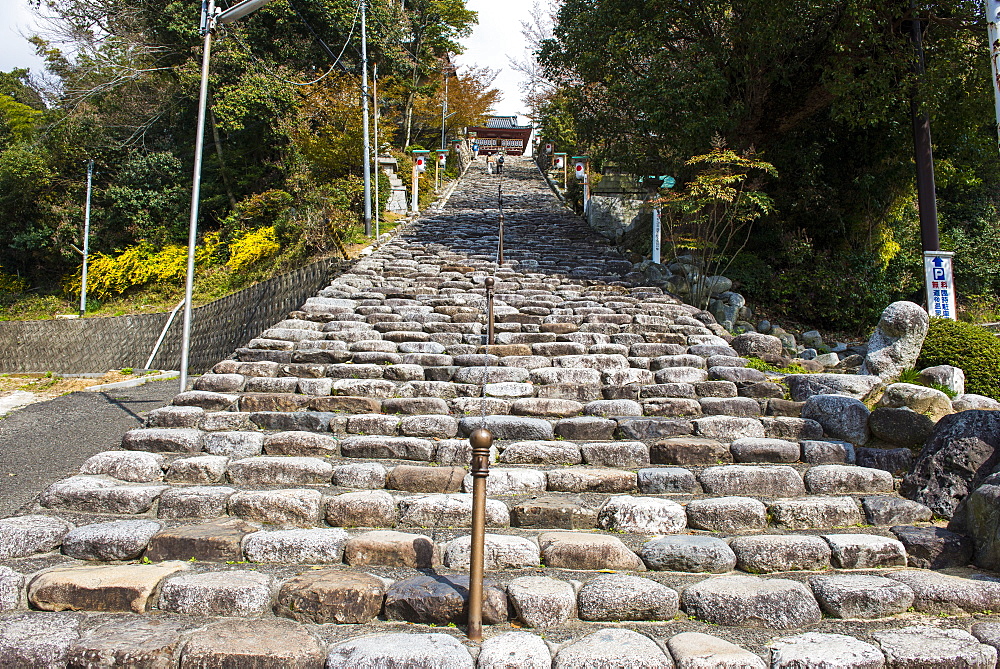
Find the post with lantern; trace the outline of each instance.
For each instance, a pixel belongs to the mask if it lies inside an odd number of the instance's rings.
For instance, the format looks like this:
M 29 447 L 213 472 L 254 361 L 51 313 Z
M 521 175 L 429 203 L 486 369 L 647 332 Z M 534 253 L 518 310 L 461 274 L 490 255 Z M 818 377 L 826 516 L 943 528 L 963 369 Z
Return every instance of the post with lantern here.
M 441 150 L 437 150 L 437 154 L 435 174 L 435 190 L 437 191 L 440 187 L 440 171 L 447 166 L 448 149 L 443 149 Z
M 411 187 L 412 193 L 411 212 L 415 214 L 419 213 L 420 209 L 419 204 L 419 179 L 421 174 L 425 172 L 426 168 L 427 154 L 430 154 L 429 150 L 416 149 L 411 152 L 414 154 L 412 173 L 412 183 Z
M 546 167 L 549 168 L 553 165 L 553 160 L 554 146 L 552 142 L 547 142 L 544 144 L 544 148 Z
M 567 188 L 567 154 L 563 152 L 558 152 L 554 154 L 553 166 L 556 170 L 561 169 L 563 174 L 563 186 L 564 192 Z
M 572 159 L 575 165 L 575 171 L 576 179 L 583 182 L 583 212 L 585 216 L 589 213 L 590 186 L 589 173 L 590 161 L 589 156 L 584 155 L 582 156 L 574 156 Z

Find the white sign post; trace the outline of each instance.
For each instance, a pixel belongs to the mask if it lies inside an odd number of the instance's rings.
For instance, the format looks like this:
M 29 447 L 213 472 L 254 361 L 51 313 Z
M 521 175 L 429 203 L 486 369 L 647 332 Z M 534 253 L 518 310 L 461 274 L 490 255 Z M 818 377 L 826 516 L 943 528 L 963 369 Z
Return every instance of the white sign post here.
M 923 253 L 924 259 L 925 279 L 927 298 L 928 312 L 931 317 L 957 319 L 955 287 L 952 264 L 953 252 L 935 251 L 927 251 Z

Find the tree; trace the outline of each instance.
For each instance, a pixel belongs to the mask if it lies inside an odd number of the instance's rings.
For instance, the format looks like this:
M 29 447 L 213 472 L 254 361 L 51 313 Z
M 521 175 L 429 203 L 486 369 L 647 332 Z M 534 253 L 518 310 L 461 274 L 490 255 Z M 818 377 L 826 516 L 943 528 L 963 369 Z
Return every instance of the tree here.
M 446 122 L 446 128 L 477 126 L 485 122 L 486 118 L 493 113 L 493 108 L 501 95 L 500 90 L 491 87 L 499 72 L 486 67 L 472 66 L 454 73 L 448 86 L 448 101 L 447 106 L 450 117 Z M 441 124 L 441 111 L 446 87 L 442 85 L 435 90 L 433 95 L 419 99 L 414 110 L 413 119 L 413 137 L 428 138 L 439 136 Z M 429 146 L 437 143 L 428 141 Z
M 773 275 L 790 261 L 784 239 L 808 240 L 818 261 L 805 268 L 850 274 L 869 286 L 901 291 L 907 281 L 889 271 L 911 271 L 893 260 L 917 252 L 910 226 L 913 197 L 912 140 L 910 134 L 910 99 L 914 94 L 932 118 L 937 162 L 943 177 L 940 188 L 943 238 L 951 226 L 969 229 L 981 224 L 951 203 L 958 197 L 996 203 L 1000 185 L 985 36 L 980 4 L 971 0 L 926 0 L 913 12 L 906 3 L 885 4 L 868 0 L 747 0 L 736 5 L 718 0 L 693 3 L 682 0 L 564 0 L 559 10 L 553 37 L 544 41 L 537 55 L 547 78 L 558 90 L 542 110 L 542 127 L 560 127 L 600 164 L 609 160 L 638 174 L 674 173 L 682 183 L 693 175 L 687 157 L 704 153 L 717 133 L 739 154 L 751 149 L 776 167 L 782 177 L 764 186 L 775 207 L 758 224 L 747 248 L 770 264 Z M 924 25 L 927 74 L 922 80 L 913 73 L 914 54 L 903 23 L 918 17 Z

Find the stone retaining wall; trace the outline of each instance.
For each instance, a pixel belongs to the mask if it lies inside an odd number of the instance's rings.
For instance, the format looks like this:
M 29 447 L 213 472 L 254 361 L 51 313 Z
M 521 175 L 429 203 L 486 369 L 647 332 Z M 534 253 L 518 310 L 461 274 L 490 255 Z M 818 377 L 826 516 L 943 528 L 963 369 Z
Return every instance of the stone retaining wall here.
M 0 373 L 51 371 L 64 374 L 98 372 L 125 367 L 143 368 L 168 318 L 168 312 L 105 318 L 0 322 Z M 193 319 L 190 371 L 197 373 L 205 372 L 216 362 L 232 354 L 235 349 L 287 315 L 329 282 L 330 278 L 341 271 L 346 261 L 335 259 L 325 259 L 294 271 L 281 275 L 195 309 Z M 178 312 L 151 367 L 159 369 L 180 369 L 182 313 Z

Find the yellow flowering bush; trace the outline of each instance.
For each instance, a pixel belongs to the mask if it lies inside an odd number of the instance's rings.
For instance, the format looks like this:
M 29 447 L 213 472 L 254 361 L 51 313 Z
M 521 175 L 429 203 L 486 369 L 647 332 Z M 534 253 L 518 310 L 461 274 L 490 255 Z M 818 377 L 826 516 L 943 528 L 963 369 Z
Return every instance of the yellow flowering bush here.
M 229 259 L 228 264 L 232 271 L 238 273 L 256 263 L 273 257 L 280 252 L 281 247 L 276 238 L 274 226 L 267 226 L 248 232 L 233 240 L 229 245 Z
M 0 268 L 0 293 L 8 293 L 13 294 L 20 293 L 27 289 L 28 285 L 27 281 L 19 277 L 5 273 Z

